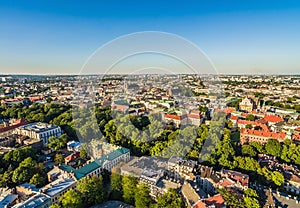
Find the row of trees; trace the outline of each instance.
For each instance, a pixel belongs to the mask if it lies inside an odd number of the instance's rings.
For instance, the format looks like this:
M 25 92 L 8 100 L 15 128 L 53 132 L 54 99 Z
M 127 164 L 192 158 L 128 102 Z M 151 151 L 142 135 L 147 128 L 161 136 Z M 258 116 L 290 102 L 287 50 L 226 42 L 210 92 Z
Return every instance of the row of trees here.
M 283 142 L 281 144 L 278 140 L 274 139 L 269 139 L 265 145 L 260 144 L 262 143 L 256 142 L 251 142 L 242 146 L 242 154 L 246 156 L 258 158 L 257 157 L 258 154 L 266 154 L 270 155 L 275 156 L 283 162 L 297 164 L 295 165 L 300 165 L 300 146 L 295 144 L 291 140 L 287 139 Z
M 286 109 L 293 109 L 297 111 L 298 112 L 300 112 L 300 104 L 291 104 L 291 100 L 290 99 L 292 98 L 288 99 L 287 103 L 285 104 L 282 102 L 275 102 L 271 100 L 266 101 L 266 105 L 275 106 L 273 107 L 278 107 Z

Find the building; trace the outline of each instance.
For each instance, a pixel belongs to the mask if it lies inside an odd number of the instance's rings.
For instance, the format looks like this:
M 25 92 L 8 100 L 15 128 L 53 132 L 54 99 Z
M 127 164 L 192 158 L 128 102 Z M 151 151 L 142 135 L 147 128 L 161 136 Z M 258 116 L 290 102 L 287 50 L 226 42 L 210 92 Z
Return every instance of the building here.
M 120 111 L 124 113 L 126 113 L 127 112 L 129 108 L 129 104 L 124 100 L 115 100 L 117 101 L 113 101 L 111 105 L 111 109 L 116 111 Z
M 13 194 L 9 194 L 7 195 L 1 200 L 0 201 L 0 207 L 2 208 L 6 208 L 11 207 L 15 204 L 18 199 L 18 195 Z
M 8 125 L 6 125 L 1 128 L 0 129 L 0 137 L 5 137 L 10 135 L 14 133 L 12 132 L 17 128 L 27 124 L 29 123 L 24 119 L 22 118 L 23 119 L 13 120 L 15 121 L 10 121 Z
M 242 190 L 246 190 L 249 186 L 249 177 L 247 174 L 243 174 L 239 172 L 231 170 L 222 170 L 221 173 L 221 177 L 225 178 L 223 180 L 223 181 L 226 180 L 229 182 L 228 186 L 226 185 L 222 185 L 220 186 L 224 188 L 229 187 L 234 187 Z M 222 184 L 222 183 L 223 182 L 219 183 Z
M 74 172 L 75 169 L 72 167 L 68 165 L 60 164 L 62 165 L 54 166 L 54 168 L 47 173 L 48 182 L 49 181 L 54 181 L 58 179 L 59 178 L 66 178 L 73 172 Z
M 79 152 L 81 147 L 82 143 L 78 141 L 76 141 L 72 140 L 74 141 L 69 141 L 67 144 L 67 149 L 68 151 L 72 151 Z
M 287 171 L 284 174 L 285 181 L 284 183 L 284 187 L 287 192 L 290 192 L 297 195 L 300 195 L 300 177 Z
M 71 178 L 64 178 L 62 177 L 48 184 L 42 188 L 41 187 L 41 192 L 46 195 L 50 198 L 52 204 L 53 204 L 58 202 L 60 197 L 64 195 L 69 189 L 74 188 L 75 188 L 76 182 L 76 181 Z
M 30 137 L 30 138 L 42 140 L 45 147 L 46 146 L 48 142 L 48 140 L 51 136 L 58 137 L 62 134 L 62 131 L 60 127 L 52 124 L 38 122 L 36 123 L 32 123 L 24 125 L 14 130 L 14 133 L 17 134 Z
M 0 138 L 0 147 L 13 147 L 15 145 L 16 139 L 16 135 L 12 135 L 8 136 Z
M 25 201 L 26 200 L 32 196 L 33 195 L 39 193 L 39 188 L 35 188 L 37 187 L 33 184 L 25 183 L 26 184 L 22 184 L 18 186 L 16 186 L 16 194 L 19 196 L 19 200 Z
M 118 148 L 114 150 L 114 151 L 95 160 L 87 164 L 80 168 L 75 170 L 71 173 L 72 177 L 76 180 L 79 180 L 84 177 L 89 176 L 100 176 L 100 175 L 104 169 L 111 171 L 111 169 L 117 165 L 121 162 L 128 162 L 130 159 L 130 150 L 126 148 L 122 147 L 118 147 Z
M 240 140 L 241 144 L 245 144 L 251 142 L 258 142 L 264 144 L 271 138 L 278 140 L 279 142 L 283 142 L 286 138 L 287 134 L 282 132 L 280 133 L 276 133 L 268 131 L 255 130 L 243 128 L 240 133 Z
M 244 98 L 239 104 L 239 109 L 242 111 L 251 112 L 253 109 L 253 104 L 250 99 L 246 98 Z
M 195 114 L 189 113 L 191 114 L 187 114 L 187 124 L 198 126 L 200 126 L 200 124 L 201 124 L 203 120 L 201 116 L 202 115 L 196 114 Z
M 145 183 L 149 186 L 150 194 L 151 196 L 155 198 L 160 195 L 161 195 L 160 191 L 161 192 L 159 187 L 157 187 L 157 182 L 163 177 L 164 171 L 160 169 L 158 170 L 156 170 L 148 168 L 144 168 L 139 178 L 140 181 Z
M 193 207 L 194 208 L 226 208 L 225 201 L 221 195 L 220 194 L 216 194 L 218 195 L 215 195 L 211 197 L 203 199 L 197 202 Z
M 279 116 L 274 115 L 270 115 L 266 114 L 263 119 L 266 123 L 267 122 L 268 125 L 271 126 L 280 122 L 281 122 L 285 121 Z
M 193 178 L 194 174 L 193 174 L 195 166 L 196 166 L 196 162 L 191 160 L 187 160 L 180 157 L 172 156 L 168 161 L 168 170 L 172 171 L 176 173 L 181 177 L 185 179 L 189 179 Z
M 237 122 L 237 125 L 240 129 L 245 128 L 246 128 L 247 125 L 251 125 L 253 129 L 254 128 L 257 127 L 257 129 L 259 129 L 265 131 L 269 131 L 269 129 L 267 125 L 260 123 L 256 121 L 243 120 L 239 119 Z
M 165 114 L 164 114 L 164 118 L 165 122 L 169 124 L 172 123 L 178 128 L 179 127 L 181 126 L 179 125 L 186 125 L 187 123 L 187 116 L 186 114 L 182 115 Z
M 130 161 L 121 167 L 121 175 L 129 175 L 133 176 L 137 178 L 148 185 L 150 190 L 150 196 L 155 199 L 159 196 L 165 193 L 169 188 L 178 189 L 182 185 L 182 181 L 174 177 L 174 175 L 167 171 L 166 162 L 165 160 L 155 159 L 151 157 L 142 157 L 140 158 L 135 158 Z
M 73 153 L 69 155 L 64 158 L 66 166 L 67 165 L 72 165 L 76 164 L 75 160 L 80 157 L 80 152 L 76 152 L 74 153 Z
M 197 187 L 198 187 L 202 190 L 208 195 L 213 195 L 217 192 L 216 189 L 217 188 L 219 183 L 222 179 L 221 174 L 218 172 L 214 171 L 212 167 L 205 166 L 199 165 L 201 166 L 198 166 L 197 174 L 195 180 Z
M 193 208 L 196 204 L 201 198 L 198 194 L 193 188 L 190 183 L 186 183 L 182 185 L 181 191 L 182 195 L 185 201 L 185 204 L 187 208 Z
M 52 203 L 51 202 L 50 198 L 46 195 L 41 193 L 39 194 L 34 195 L 27 200 L 22 203 L 20 203 L 14 206 L 13 208 L 46 208 L 50 207 Z

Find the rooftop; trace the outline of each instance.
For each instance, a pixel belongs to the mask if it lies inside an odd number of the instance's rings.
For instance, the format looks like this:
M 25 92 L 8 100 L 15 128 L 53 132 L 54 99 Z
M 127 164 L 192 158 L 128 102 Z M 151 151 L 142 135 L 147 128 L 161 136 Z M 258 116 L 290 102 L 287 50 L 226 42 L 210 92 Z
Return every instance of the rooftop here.
M 101 157 L 86 165 L 78 169 L 74 170 L 74 175 L 76 179 L 79 179 L 85 176 L 91 172 L 99 168 L 101 168 L 105 161 L 111 161 L 121 156 L 122 155 L 127 153 L 131 151 L 127 148 L 121 147 L 110 153 Z
M 247 134 L 259 136 L 271 138 L 284 140 L 286 136 L 286 133 L 282 132 L 278 133 L 267 131 L 267 132 L 265 131 L 255 130 L 243 128 L 241 130 L 242 135 L 243 134 Z
M 25 130 L 37 132 L 37 133 L 47 131 L 51 129 L 59 128 L 58 127 L 58 126 L 51 124 L 44 123 L 40 122 L 35 122 L 37 123 L 32 123 L 24 125 L 25 126 L 20 127 L 20 129 L 24 129 Z
M 0 206 L 1 208 L 4 207 L 2 208 L 6 207 L 16 200 L 18 197 L 18 195 L 13 194 L 9 194 L 5 196 L 0 202 Z
M 73 179 L 69 178 L 65 179 L 64 178 L 60 178 L 56 180 L 42 188 L 42 191 L 48 195 L 48 196 L 52 197 L 76 183 Z
M 100 159 L 96 159 L 96 160 L 90 163 L 85 165 L 82 167 L 78 169 L 74 170 L 74 175 L 77 180 L 82 178 L 84 177 L 93 171 L 101 167 L 104 162 Z
M 200 200 L 200 197 L 199 196 L 195 191 L 190 184 L 191 183 L 187 183 L 182 186 L 182 190 L 181 191 L 183 195 L 186 199 L 187 200 L 189 201 L 189 204 L 193 205 Z
M 36 195 L 35 195 L 30 198 L 23 203 L 19 205 L 18 205 L 15 207 L 22 208 L 34 208 L 38 206 L 42 205 L 48 201 L 49 199 L 46 195 L 42 194 L 38 194 Z

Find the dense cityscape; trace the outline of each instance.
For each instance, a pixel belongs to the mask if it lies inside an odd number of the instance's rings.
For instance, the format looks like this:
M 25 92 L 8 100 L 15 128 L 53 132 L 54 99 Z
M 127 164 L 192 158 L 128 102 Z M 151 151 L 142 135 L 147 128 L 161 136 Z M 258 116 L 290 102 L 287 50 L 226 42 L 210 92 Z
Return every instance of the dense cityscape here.
M 150 207 L 162 208 L 189 207 L 196 208 L 251 207 L 299 207 L 300 197 L 300 77 L 289 75 L 195 75 L 191 74 L 173 75 L 109 75 L 65 76 L 1 75 L 0 92 L 0 207 L 67 207 L 135 207 L 139 208 Z

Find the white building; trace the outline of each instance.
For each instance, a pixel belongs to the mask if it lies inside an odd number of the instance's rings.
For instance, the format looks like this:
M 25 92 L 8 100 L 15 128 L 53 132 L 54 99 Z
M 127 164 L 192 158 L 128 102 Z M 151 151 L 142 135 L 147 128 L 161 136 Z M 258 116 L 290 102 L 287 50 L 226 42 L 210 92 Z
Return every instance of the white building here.
M 16 134 L 27 136 L 34 139 L 38 139 L 43 141 L 45 147 L 48 142 L 48 140 L 51 136 L 58 137 L 62 134 L 62 131 L 60 127 L 52 124 L 38 122 L 36 123 L 31 123 L 20 127 L 15 129 L 14 132 Z

